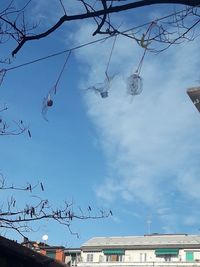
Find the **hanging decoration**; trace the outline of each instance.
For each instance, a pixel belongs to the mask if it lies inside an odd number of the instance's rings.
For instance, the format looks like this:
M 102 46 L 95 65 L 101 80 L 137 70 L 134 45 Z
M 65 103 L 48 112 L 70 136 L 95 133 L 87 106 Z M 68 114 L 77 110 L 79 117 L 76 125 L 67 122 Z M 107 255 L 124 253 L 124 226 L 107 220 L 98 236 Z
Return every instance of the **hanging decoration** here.
M 127 93 L 132 96 L 141 94 L 143 88 L 143 84 L 142 79 L 139 75 L 140 74 L 135 73 L 131 75 L 127 78 Z
M 93 90 L 95 93 L 100 94 L 101 97 L 104 98 L 108 97 L 108 91 L 109 91 L 111 87 L 111 83 L 113 79 L 115 76 L 116 75 L 110 76 L 106 75 L 105 79 L 103 83 L 98 83 L 93 86 L 89 87 L 88 90 Z
M 114 79 L 115 75 L 109 75 L 108 72 L 109 67 L 110 63 L 114 48 L 116 41 L 117 35 L 115 35 L 114 38 L 113 44 L 111 50 L 107 64 L 105 72 L 105 77 L 104 82 L 95 84 L 95 85 L 88 88 L 88 90 L 92 90 L 96 93 L 101 95 L 100 96 L 103 98 L 107 98 L 108 97 L 108 93 L 111 87 L 112 80 Z
M 55 85 L 51 88 L 47 94 L 47 95 L 48 96 L 44 97 L 42 105 L 42 115 L 45 120 L 48 121 L 47 117 L 46 116 L 47 112 L 53 105 L 54 104 L 53 97 L 57 92 L 57 89 L 58 85 L 63 73 L 69 58 L 71 54 L 71 51 L 69 51 L 69 52 L 64 63 L 62 68 L 56 81 Z
M 140 75 L 142 66 L 146 53 L 151 42 L 149 41 L 152 28 L 155 24 L 155 22 L 152 22 L 149 26 L 146 32 L 146 33 L 143 34 L 141 39 L 138 43 L 144 50 L 144 51 L 138 66 L 135 72 L 127 78 L 127 94 L 133 96 L 141 94 L 141 93 L 143 89 L 143 83 L 142 78 Z

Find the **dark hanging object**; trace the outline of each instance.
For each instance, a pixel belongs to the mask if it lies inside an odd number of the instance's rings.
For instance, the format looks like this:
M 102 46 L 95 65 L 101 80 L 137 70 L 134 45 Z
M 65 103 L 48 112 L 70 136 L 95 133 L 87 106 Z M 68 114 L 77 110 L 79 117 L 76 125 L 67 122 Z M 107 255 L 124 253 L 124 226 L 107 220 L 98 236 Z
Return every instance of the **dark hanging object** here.
M 49 109 L 50 108 L 54 105 L 53 98 L 53 97 L 57 92 L 57 88 L 60 80 L 63 74 L 63 72 L 65 68 L 69 58 L 71 54 L 71 49 L 68 54 L 61 70 L 55 84 L 54 85 L 49 91 L 46 97 L 44 97 L 42 105 L 42 115 L 45 120 L 48 121 L 47 117 L 46 119 L 46 114 Z
M 108 91 L 104 91 L 106 92 L 101 92 L 100 94 L 102 98 L 104 98 L 108 97 Z
M 28 130 L 28 134 L 31 139 L 31 134 L 30 130 Z
M 44 187 L 41 181 L 40 185 L 43 192 L 44 191 Z
M 52 99 L 48 99 L 47 102 L 47 106 L 50 107 L 53 105 L 53 100 Z
M 187 88 L 187 93 L 189 96 L 191 100 L 196 107 L 199 112 L 200 112 L 200 87 L 193 87 L 188 89 Z

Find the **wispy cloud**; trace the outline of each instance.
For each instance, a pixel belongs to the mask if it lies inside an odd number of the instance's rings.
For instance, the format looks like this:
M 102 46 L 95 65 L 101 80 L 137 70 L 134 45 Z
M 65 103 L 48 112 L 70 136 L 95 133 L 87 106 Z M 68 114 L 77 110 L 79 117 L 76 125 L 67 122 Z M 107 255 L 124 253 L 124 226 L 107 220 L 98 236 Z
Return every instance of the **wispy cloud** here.
M 37 1 L 33 0 L 35 1 L 32 1 L 32 12 L 34 16 L 34 23 L 36 23 L 36 19 L 38 20 L 41 25 L 42 22 L 45 26 L 49 26 L 58 21 L 60 17 L 64 15 L 66 11 L 67 15 L 72 15 L 81 13 L 85 12 L 84 6 L 78 1 L 70 0 L 68 0 L 66 4 L 64 0 L 61 5 L 60 1 L 47 1 L 43 0 Z
M 144 80 L 144 89 L 141 95 L 135 97 L 131 102 L 131 97 L 126 94 L 126 77 L 132 73 L 136 68 L 142 53 L 140 49 L 136 48 L 133 41 L 118 37 L 112 59 L 110 71 L 118 74 L 114 80 L 108 98 L 104 99 L 90 91 L 86 92 L 85 99 L 89 116 L 95 125 L 108 163 L 109 175 L 96 191 L 98 197 L 110 202 L 120 198 L 129 202 L 139 202 L 150 207 L 156 207 L 161 210 L 167 206 L 174 208 L 177 204 L 175 197 L 177 193 L 182 200 L 188 197 L 195 199 L 199 198 L 198 190 L 199 186 L 199 163 L 198 159 L 200 150 L 199 135 L 199 115 L 186 95 L 186 88 L 195 84 L 199 74 L 199 68 L 198 64 L 199 52 L 197 42 L 189 43 L 175 47 L 159 55 L 148 55 L 145 59 L 142 71 L 142 76 Z M 103 80 L 106 63 L 112 42 L 108 42 L 80 50 L 77 54 L 78 59 L 88 66 L 87 71 L 82 72 L 85 78 L 82 82 L 81 87 L 92 85 Z M 176 215 L 168 209 L 168 214 L 159 213 L 160 219 L 168 222 L 164 227 L 169 230 L 170 226 L 177 223 Z M 75 39 L 84 42 L 91 25 L 87 24 L 76 33 Z

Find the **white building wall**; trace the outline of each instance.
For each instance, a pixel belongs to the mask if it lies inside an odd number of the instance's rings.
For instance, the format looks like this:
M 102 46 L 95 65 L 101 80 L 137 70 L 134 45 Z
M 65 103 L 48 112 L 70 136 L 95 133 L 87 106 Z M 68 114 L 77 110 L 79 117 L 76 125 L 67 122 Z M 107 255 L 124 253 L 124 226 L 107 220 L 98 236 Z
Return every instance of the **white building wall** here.
M 125 250 L 125 253 L 122 258 L 122 262 L 125 263 L 143 263 L 147 262 L 164 263 L 166 262 L 165 257 L 156 257 L 155 253 L 155 249 L 151 249 L 153 250 Z M 200 262 L 200 248 L 199 250 L 195 249 L 181 249 L 180 248 L 178 257 L 171 256 L 169 263 L 170 262 L 178 262 L 186 262 L 186 252 L 188 251 L 193 252 L 194 258 L 194 262 Z M 83 252 L 82 250 L 81 254 L 81 258 L 83 263 L 87 263 L 88 262 L 88 258 L 91 259 L 91 256 L 88 257 L 88 254 L 93 254 L 92 258 L 92 262 L 95 263 L 99 263 L 106 262 L 106 255 L 103 254 L 103 252 Z
M 155 261 L 155 255 L 154 250 L 126 250 L 125 253 L 125 261 L 128 262 L 140 262 Z
M 93 262 L 98 263 L 96 262 L 101 262 L 104 257 L 104 256 L 103 252 L 98 252 L 90 251 L 92 252 L 88 251 L 90 252 L 81 252 L 82 263 L 83 262 L 89 262 L 87 261 L 89 257 L 90 259 L 91 257 L 87 255 L 89 254 L 93 254 Z
M 200 261 L 200 249 L 184 249 L 186 250 L 181 250 L 180 253 L 179 252 L 182 261 L 186 261 L 186 252 L 193 252 L 194 260 L 194 262 L 196 262 Z

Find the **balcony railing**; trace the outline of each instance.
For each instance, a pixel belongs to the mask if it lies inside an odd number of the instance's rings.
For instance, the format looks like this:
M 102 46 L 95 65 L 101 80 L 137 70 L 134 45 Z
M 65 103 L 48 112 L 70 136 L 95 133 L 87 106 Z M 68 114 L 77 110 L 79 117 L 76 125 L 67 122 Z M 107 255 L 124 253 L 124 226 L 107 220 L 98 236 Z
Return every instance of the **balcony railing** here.
M 196 261 L 192 262 L 180 261 L 172 262 L 172 261 L 170 262 L 80 262 L 76 265 L 79 267 L 119 267 L 126 267 L 124 266 L 133 267 L 153 267 L 151 266 L 160 267 L 200 267 L 200 262 Z

